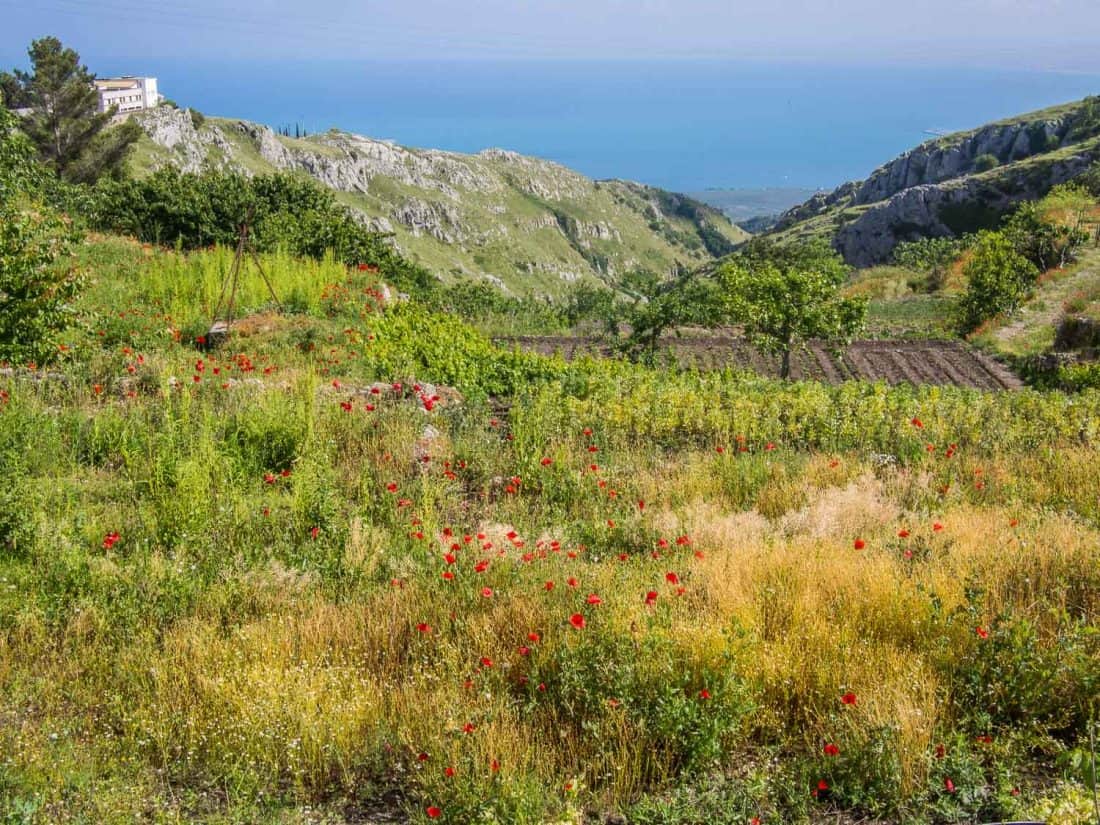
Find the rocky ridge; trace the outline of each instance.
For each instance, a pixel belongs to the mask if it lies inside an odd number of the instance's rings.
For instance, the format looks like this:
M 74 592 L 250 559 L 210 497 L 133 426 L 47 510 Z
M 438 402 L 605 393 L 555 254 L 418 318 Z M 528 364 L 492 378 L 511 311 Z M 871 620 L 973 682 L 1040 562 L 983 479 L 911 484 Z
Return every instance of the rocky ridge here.
M 831 192 L 820 193 L 784 213 L 771 232 L 783 236 L 828 233 L 845 259 L 854 266 L 868 266 L 888 261 L 898 242 L 924 236 L 948 236 L 994 224 L 999 216 L 1020 201 L 1041 197 L 1052 187 L 1072 179 L 1100 157 L 1100 125 L 1095 98 L 1080 103 L 1046 110 L 923 143 L 874 171 L 866 180 L 846 183 Z
M 379 231 L 392 232 L 401 251 L 446 279 L 487 280 L 519 293 L 556 295 L 581 278 L 610 282 L 635 267 L 662 273 L 707 262 L 748 236 L 717 210 L 682 196 L 619 181 L 594 181 L 558 164 L 500 149 L 489 149 L 473 155 L 429 149 L 412 149 L 390 142 L 334 130 L 302 139 L 287 138 L 258 123 L 218 118 L 194 119 L 187 110 L 161 107 L 137 117 L 146 134 L 140 153 L 139 175 L 168 164 L 190 173 L 213 167 L 253 174 L 282 171 L 306 175 L 337 192 L 339 198 Z

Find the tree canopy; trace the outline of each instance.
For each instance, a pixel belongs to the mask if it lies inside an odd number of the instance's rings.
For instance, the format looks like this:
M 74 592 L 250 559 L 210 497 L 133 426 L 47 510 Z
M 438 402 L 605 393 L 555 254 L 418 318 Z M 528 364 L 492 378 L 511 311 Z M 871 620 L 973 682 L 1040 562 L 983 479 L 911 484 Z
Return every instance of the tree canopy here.
M 741 325 L 746 336 L 761 350 L 778 355 L 781 360 L 781 377 L 789 378 L 791 353 L 808 339 L 821 339 L 834 342 L 848 341 L 862 330 L 866 312 L 865 299 L 841 297 L 840 289 L 846 280 L 848 272 L 843 260 L 825 243 L 778 245 L 762 240 L 750 244 L 717 270 L 716 279 L 721 287 L 720 298 L 730 319 Z
M 118 174 L 130 147 L 140 136 L 140 127 L 129 122 L 110 128 L 113 111 L 98 112 L 98 96 L 94 85 L 95 75 L 82 65 L 77 51 L 66 47 L 55 37 L 46 37 L 33 41 L 28 51 L 32 68 L 31 72 L 18 70 L 0 75 L 0 90 L 10 106 L 30 109 L 19 125 L 35 146 L 41 159 L 64 179 L 76 182 L 91 182 L 104 175 Z

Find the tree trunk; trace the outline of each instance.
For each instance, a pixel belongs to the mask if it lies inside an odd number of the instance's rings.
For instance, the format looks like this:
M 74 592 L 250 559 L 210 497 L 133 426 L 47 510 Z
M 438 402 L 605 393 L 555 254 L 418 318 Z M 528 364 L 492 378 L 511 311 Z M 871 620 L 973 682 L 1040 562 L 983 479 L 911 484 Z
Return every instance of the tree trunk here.
M 790 378 L 790 370 L 791 352 L 789 346 L 781 352 L 781 369 L 780 376 L 784 381 Z

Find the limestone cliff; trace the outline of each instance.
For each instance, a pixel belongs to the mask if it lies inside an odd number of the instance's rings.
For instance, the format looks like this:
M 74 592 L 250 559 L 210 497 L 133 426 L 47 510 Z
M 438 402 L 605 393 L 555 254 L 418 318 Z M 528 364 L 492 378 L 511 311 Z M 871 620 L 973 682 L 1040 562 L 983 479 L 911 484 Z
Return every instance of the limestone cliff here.
M 849 263 L 858 267 L 887 262 L 898 242 L 924 236 L 945 236 L 995 225 L 1000 215 L 1021 201 L 1043 196 L 1051 187 L 1072 179 L 1100 157 L 1100 104 L 1093 98 L 1079 103 L 1048 109 L 924 143 L 874 171 L 865 181 L 847 183 L 830 193 L 822 193 L 783 214 L 772 232 L 781 238 L 828 234 Z
M 660 273 L 708 262 L 748 236 L 718 211 L 692 199 L 640 185 L 617 181 L 594 181 L 561 165 L 495 148 L 474 155 L 406 147 L 336 130 L 302 139 L 287 138 L 258 123 L 217 118 L 193 119 L 188 111 L 163 106 L 138 117 L 146 133 L 135 157 L 135 171 L 142 175 L 168 163 L 191 173 L 214 167 L 256 174 L 281 170 L 308 176 L 336 191 L 341 202 L 358 211 L 380 231 L 392 231 L 401 250 L 445 279 L 469 278 L 492 281 L 518 293 L 554 295 L 581 278 L 611 282 L 632 269 L 643 268 Z

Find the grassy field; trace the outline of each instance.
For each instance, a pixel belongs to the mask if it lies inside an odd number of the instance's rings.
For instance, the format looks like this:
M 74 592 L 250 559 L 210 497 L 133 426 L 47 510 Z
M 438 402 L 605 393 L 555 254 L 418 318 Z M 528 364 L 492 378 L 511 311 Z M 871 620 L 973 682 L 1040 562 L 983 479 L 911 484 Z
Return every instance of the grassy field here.
M 1053 823 L 1090 823 L 1089 736 L 1100 694 L 1100 476 L 1100 395 L 782 383 L 725 373 L 681 373 L 582 359 L 572 362 L 497 349 L 461 320 L 405 304 L 382 307 L 366 274 L 272 255 L 263 260 L 287 311 L 275 312 L 256 273 L 247 270 L 239 301 L 244 319 L 218 351 L 199 346 L 229 257 L 223 249 L 184 255 L 101 236 L 78 252 L 89 284 L 58 363 L 41 370 L 18 365 L 0 377 L 0 822 L 370 822 L 382 812 L 421 822 L 579 823 L 618 813 L 632 823 L 963 822 L 1042 817 Z

